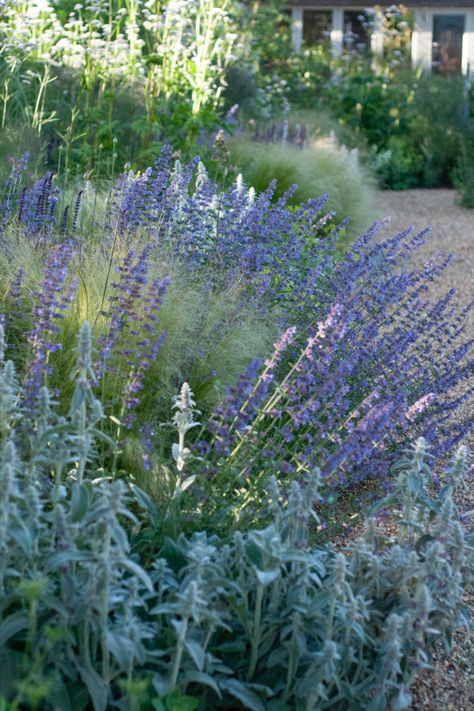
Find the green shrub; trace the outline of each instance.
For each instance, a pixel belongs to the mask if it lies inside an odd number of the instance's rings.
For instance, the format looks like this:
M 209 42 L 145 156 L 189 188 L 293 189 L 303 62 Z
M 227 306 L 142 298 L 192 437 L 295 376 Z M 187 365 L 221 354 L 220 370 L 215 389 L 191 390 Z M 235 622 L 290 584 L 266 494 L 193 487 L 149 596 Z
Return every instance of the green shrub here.
M 410 703 L 409 686 L 417 670 L 428 665 L 433 644 L 442 640 L 449 650 L 452 631 L 469 620 L 462 601 L 463 585 L 470 575 L 472 550 L 466 541 L 452 497 L 468 465 L 466 448 L 461 448 L 444 476 L 438 498 L 430 498 L 432 479 L 425 440 L 420 439 L 408 456 L 397 465 L 398 479 L 392 496 L 378 506 L 395 507 L 393 540 L 389 542 L 370 518 L 364 535 L 352 542 L 347 553 L 311 547 L 309 540 L 318 498 L 318 471 L 308 477 L 303 488 L 294 481 L 283 495 L 274 479 L 269 485 L 269 525 L 222 540 L 203 532 L 168 540 L 148 567 L 130 550 L 129 532 L 139 530 L 144 515 L 137 504 L 146 501 L 139 493 L 132 513 L 131 492 L 121 480 L 111 481 L 96 459 L 97 440 L 114 447 L 99 429 L 105 413 L 92 391 L 90 327 L 82 326 L 74 371 L 75 387 L 67 417 L 58 417 L 46 387 L 42 391 L 41 408 L 27 416 L 31 427 L 26 429 L 12 362 L 1 362 L 0 380 L 0 693 L 16 708 L 81 710 L 92 707 L 97 711 L 113 708 L 199 709 L 322 709 L 402 709 Z M 174 420 L 179 437 L 170 457 L 176 483 L 173 499 L 186 496 L 194 481 L 185 470 L 191 466 L 180 436 L 195 423 L 188 417 L 193 398 L 189 390 L 182 391 Z M 158 514 L 163 520 L 168 506 L 164 500 Z
M 412 188 L 417 186 L 419 182 L 419 177 L 423 168 L 423 158 L 413 150 L 404 138 L 393 136 L 388 140 L 385 150 L 374 155 L 373 161 L 378 173 L 382 180 L 385 187 L 395 190 L 400 190 Z
M 457 188 L 461 205 L 468 208 L 474 208 L 474 140 L 463 140 L 462 152 L 457 165 L 454 175 L 455 186 Z
M 396 189 L 404 189 L 416 186 L 433 187 L 448 185 L 452 182 L 452 174 L 461 151 L 461 144 L 467 128 L 463 114 L 464 96 L 462 79 L 457 77 L 442 77 L 407 71 L 396 73 L 379 73 L 360 62 L 345 69 L 324 97 L 336 117 L 364 140 L 372 149 L 374 165 L 385 187 Z

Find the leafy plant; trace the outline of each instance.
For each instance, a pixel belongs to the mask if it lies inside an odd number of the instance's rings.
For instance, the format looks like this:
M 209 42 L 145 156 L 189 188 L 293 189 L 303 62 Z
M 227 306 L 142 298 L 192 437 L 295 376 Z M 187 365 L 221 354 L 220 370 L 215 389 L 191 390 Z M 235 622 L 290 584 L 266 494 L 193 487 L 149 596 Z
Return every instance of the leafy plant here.
M 460 199 L 460 204 L 468 208 L 474 208 L 474 162 L 472 158 L 473 153 L 472 148 L 473 140 L 466 139 L 463 143 L 462 150 L 454 175 L 455 183 Z
M 58 415 L 45 387 L 41 406 L 25 420 L 12 362 L 2 362 L 0 374 L 0 545 L 1 555 L 0 653 L 1 665 L 0 692 L 12 707 L 84 709 L 91 704 L 96 711 L 122 705 L 128 708 L 196 709 L 333 708 L 403 708 L 410 703 L 408 688 L 417 669 L 427 665 L 433 643 L 441 638 L 449 649 L 452 631 L 469 620 L 462 599 L 462 586 L 472 571 L 472 551 L 465 538 L 452 497 L 468 465 L 466 450 L 461 448 L 444 476 L 438 498 L 430 496 L 431 476 L 425 440 L 418 440 L 413 451 L 397 465 L 398 479 L 392 496 L 378 505 L 400 508 L 400 521 L 391 543 L 370 519 L 365 534 L 351 543 L 349 554 L 309 545 L 311 521 L 316 520 L 320 474 L 316 469 L 301 486 L 294 480 L 284 496 L 274 478 L 269 482 L 269 525 L 221 540 L 204 532 L 168 541 L 146 570 L 131 552 L 127 533 L 139 523 L 126 485 L 98 467 L 95 451 L 103 411 L 93 392 L 90 327 L 85 323 L 79 336 L 74 392 L 67 417 Z M 191 399 L 184 387 L 175 419 L 179 434 L 189 428 Z M 181 437 L 173 455 L 178 476 L 182 470 L 183 450 Z

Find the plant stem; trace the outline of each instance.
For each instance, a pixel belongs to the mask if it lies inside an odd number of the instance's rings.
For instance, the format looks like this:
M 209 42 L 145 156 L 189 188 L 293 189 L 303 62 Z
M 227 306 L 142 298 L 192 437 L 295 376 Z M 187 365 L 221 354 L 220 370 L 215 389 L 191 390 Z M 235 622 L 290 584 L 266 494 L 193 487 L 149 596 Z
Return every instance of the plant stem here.
M 250 663 L 248 673 L 248 680 L 250 681 L 254 674 L 257 666 L 259 649 L 261 638 L 261 618 L 264 589 L 263 584 L 258 584 L 257 588 L 255 608 L 253 631 L 251 643 L 252 647 Z

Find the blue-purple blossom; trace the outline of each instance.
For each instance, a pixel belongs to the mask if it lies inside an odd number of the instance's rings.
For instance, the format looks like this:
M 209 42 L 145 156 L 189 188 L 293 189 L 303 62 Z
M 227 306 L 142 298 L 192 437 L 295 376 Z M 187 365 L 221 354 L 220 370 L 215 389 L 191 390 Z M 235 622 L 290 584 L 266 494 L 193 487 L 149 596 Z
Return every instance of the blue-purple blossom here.
M 34 304 L 32 315 L 33 319 L 33 328 L 27 335 L 27 339 L 30 345 L 31 353 L 26 365 L 26 372 L 23 390 L 25 403 L 29 407 L 33 407 L 38 397 L 41 386 L 45 384 L 45 378 L 51 371 L 51 366 L 49 360 L 51 354 L 62 348 L 62 343 L 56 338 L 60 330 L 57 321 L 64 318 L 64 312 L 75 298 L 78 282 L 76 278 L 70 278 L 70 268 L 74 253 L 72 244 L 67 241 L 53 249 L 46 260 L 43 270 L 43 278 L 37 291 L 33 292 Z

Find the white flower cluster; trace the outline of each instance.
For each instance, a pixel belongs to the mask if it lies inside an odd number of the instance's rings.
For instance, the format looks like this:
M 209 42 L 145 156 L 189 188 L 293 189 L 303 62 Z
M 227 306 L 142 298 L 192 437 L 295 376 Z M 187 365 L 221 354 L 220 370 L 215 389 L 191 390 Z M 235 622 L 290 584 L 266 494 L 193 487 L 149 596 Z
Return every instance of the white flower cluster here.
M 134 77 L 149 81 L 150 76 L 155 95 L 161 94 L 167 97 L 174 93 L 191 95 L 193 112 L 197 113 L 209 101 L 217 102 L 225 85 L 224 78 L 225 69 L 232 58 L 232 52 L 237 36 L 232 30 L 232 22 L 227 8 L 228 0 L 170 0 L 165 7 L 157 0 L 129 0 L 111 14 L 108 0 L 85 0 L 75 5 L 65 23 L 60 22 L 52 0 L 34 0 L 27 2 L 16 0 L 6 0 L 2 3 L 2 13 L 0 21 L 0 53 L 13 64 L 26 59 L 47 61 L 69 67 L 82 72 L 89 78 Z
M 24 2 L 17 0 L 7 0 L 3 5 L 0 17 L 0 54 L 8 63 L 13 64 L 19 59 L 26 57 L 41 59 L 49 56 L 51 48 L 62 31 L 61 25 L 55 13 L 48 0 L 31 0 Z

